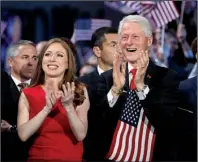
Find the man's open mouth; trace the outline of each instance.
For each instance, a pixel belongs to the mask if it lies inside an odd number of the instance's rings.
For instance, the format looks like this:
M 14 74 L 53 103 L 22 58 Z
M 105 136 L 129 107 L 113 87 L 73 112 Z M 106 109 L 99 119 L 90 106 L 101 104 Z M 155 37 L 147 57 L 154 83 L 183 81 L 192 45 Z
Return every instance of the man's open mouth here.
M 127 52 L 133 52 L 137 51 L 137 48 L 126 48 Z

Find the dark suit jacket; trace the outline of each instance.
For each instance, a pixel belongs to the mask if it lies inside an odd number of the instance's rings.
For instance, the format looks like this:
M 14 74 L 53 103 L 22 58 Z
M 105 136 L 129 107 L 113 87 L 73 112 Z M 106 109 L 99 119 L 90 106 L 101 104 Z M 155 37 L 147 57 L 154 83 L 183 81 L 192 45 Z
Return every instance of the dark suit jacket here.
M 2 91 L 1 102 L 1 118 L 7 121 L 12 125 L 16 125 L 17 123 L 17 118 L 18 106 L 18 102 L 20 94 L 20 93 L 11 77 L 5 72 L 2 72 L 1 77 L 1 87 Z
M 84 151 L 83 158 L 86 160 L 91 160 L 95 159 L 94 148 L 95 145 L 94 144 L 98 139 L 94 137 L 95 130 L 99 124 L 100 119 L 97 117 L 100 117 L 97 113 L 95 105 L 97 98 L 94 97 L 94 94 L 97 90 L 97 86 L 99 78 L 99 74 L 97 68 L 96 70 L 82 77 L 79 77 L 78 80 L 79 81 L 87 85 L 88 95 L 89 93 L 90 104 L 90 108 L 88 112 L 88 131 L 83 143 L 84 143 Z
M 1 75 L 1 119 L 5 120 L 12 125 L 16 125 L 17 123 L 18 104 L 20 93 L 11 77 L 5 72 L 2 72 Z M 25 144 L 21 142 L 21 141 L 18 136 L 17 132 L 2 132 L 1 135 L 1 144 L 2 148 L 1 159 L 4 160 L 14 160 L 12 161 L 21 160 L 25 160 L 26 156 L 27 149 L 25 149 Z
M 179 152 L 178 156 L 179 160 L 192 161 L 196 161 L 197 159 L 197 77 L 194 77 L 180 82 L 179 89 L 181 93 L 180 102 L 180 108 L 177 112 L 176 120 L 180 123 L 176 124 L 180 126 L 178 127 L 177 128 L 178 136 L 177 143 L 178 141 Z M 184 111 L 187 110 L 189 111 Z
M 92 72 L 84 76 L 78 78 L 78 82 L 79 81 L 87 85 L 87 89 L 89 94 L 89 98 L 93 97 L 91 95 L 92 91 L 94 92 L 97 88 L 97 86 L 96 86 L 98 82 L 99 76 L 98 70 L 97 69 Z
M 160 67 L 155 65 L 150 61 L 145 77 L 145 84 L 149 86 L 150 90 L 145 100 L 142 100 L 141 103 L 143 105 L 145 113 L 147 117 L 156 130 L 156 138 L 154 150 L 153 160 L 174 160 L 175 153 L 171 146 L 174 140 L 172 138 L 172 133 L 170 128 L 177 105 L 178 105 L 179 97 L 177 90 L 179 82 L 176 74 L 172 71 L 166 68 Z M 113 85 L 112 70 L 110 70 L 100 75 L 100 80 L 98 85 L 97 96 L 98 100 L 103 97 L 98 103 L 97 110 L 97 114 L 101 116 L 100 120 L 100 124 L 97 129 L 99 130 L 95 132 L 95 138 L 99 140 L 95 144 L 95 160 L 103 160 L 109 150 L 112 138 L 120 115 L 121 109 L 125 102 L 127 93 L 121 94 L 113 108 L 109 108 L 109 105 L 107 99 L 107 94 L 112 86 Z M 128 67 L 126 70 L 126 83 L 124 87 L 125 92 L 129 90 Z
M 197 77 L 193 77 L 193 78 L 188 79 L 180 82 L 179 89 L 183 94 L 185 96 L 186 100 L 189 105 L 185 107 L 189 109 L 188 110 L 195 112 L 196 115 L 197 109 Z

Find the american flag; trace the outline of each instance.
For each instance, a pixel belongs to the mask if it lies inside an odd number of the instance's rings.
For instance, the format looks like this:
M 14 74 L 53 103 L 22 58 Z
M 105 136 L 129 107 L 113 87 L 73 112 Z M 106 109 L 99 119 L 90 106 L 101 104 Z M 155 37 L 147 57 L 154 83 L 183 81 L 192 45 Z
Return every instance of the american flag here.
M 91 37 L 94 31 L 101 27 L 107 26 L 105 27 L 111 27 L 111 20 L 103 19 L 78 19 L 75 23 L 74 29 L 74 33 L 72 37 L 72 42 L 76 42 L 82 40 L 91 40 Z
M 123 13 L 126 14 L 130 14 L 138 11 L 138 10 L 146 12 L 149 12 L 152 8 L 155 3 L 154 1 L 142 1 L 144 2 L 136 1 L 108 1 L 104 2 L 105 5 L 111 8 L 118 10 Z M 148 9 L 150 10 L 147 10 Z
M 125 14 L 129 14 L 135 12 L 136 10 L 135 5 L 134 8 L 132 4 L 135 2 L 131 1 L 105 1 L 104 4 L 109 7 L 113 9 L 117 10 Z
M 108 159 L 116 161 L 150 161 L 152 160 L 152 156 L 154 145 L 156 135 L 154 127 L 151 124 L 148 120 L 145 114 L 141 104 L 135 91 L 133 90 L 129 90 L 127 100 L 122 111 L 115 130 L 109 152 L 108 151 L 107 157 Z
M 160 2 L 156 2 L 155 7 L 149 14 L 141 14 L 144 16 L 149 18 L 149 16 L 152 21 L 153 19 L 153 21 L 156 26 L 156 27 L 160 27 L 165 25 L 172 21 L 173 20 L 177 19 L 179 16 L 178 10 L 177 9 L 173 1 L 164 1 Z
M 179 17 L 179 14 L 177 9 L 174 3 L 174 1 L 132 1 L 125 1 L 117 2 L 113 1 L 113 2 L 110 1 L 109 3 L 105 3 L 105 4 L 122 12 L 126 14 L 137 13 L 140 15 L 147 17 L 152 23 L 155 27 L 160 27 L 165 25 L 166 24 Z M 124 11 L 125 10 L 127 11 Z

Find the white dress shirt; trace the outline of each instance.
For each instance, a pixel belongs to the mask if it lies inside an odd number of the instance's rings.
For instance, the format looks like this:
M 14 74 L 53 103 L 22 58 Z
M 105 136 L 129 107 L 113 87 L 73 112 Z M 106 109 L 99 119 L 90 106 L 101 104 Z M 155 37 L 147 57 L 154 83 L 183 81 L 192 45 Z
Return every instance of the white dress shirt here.
M 99 67 L 99 66 L 98 64 L 97 69 L 100 76 L 104 71 L 104 70 Z
M 113 107 L 115 103 L 116 103 L 119 96 L 113 97 L 111 90 L 110 90 L 107 95 L 107 97 L 109 104 L 110 107 Z M 148 94 L 150 89 L 149 88 L 147 85 L 146 88 L 142 91 L 144 92 L 140 91 L 138 92 L 137 90 L 136 93 L 140 100 L 144 100 L 145 99 L 147 94 Z M 129 72 L 134 68 L 129 64 L 128 65 L 129 79 L 129 87 L 131 82 L 131 81 L 133 77 L 132 73 Z
M 16 85 L 19 91 L 20 91 L 21 87 L 17 86 L 21 83 L 23 83 L 21 81 L 17 79 L 11 74 L 11 77 Z M 26 83 L 29 85 L 30 85 L 31 79 L 28 80 L 23 82 Z

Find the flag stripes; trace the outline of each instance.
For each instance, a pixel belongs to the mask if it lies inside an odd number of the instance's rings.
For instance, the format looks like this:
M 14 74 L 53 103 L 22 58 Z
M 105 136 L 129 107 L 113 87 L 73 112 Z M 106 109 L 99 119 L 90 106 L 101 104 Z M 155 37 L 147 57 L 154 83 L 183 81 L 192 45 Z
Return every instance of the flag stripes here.
M 74 42 L 84 40 L 91 40 L 91 37 L 94 32 L 99 28 L 104 27 L 111 27 L 111 20 L 103 19 L 78 19 L 75 23 L 73 38 L 72 37 L 73 41 Z
M 115 1 L 111 2 L 106 2 L 106 6 L 107 5 L 126 14 L 137 13 L 145 17 L 154 22 L 151 24 L 155 24 L 155 27 L 159 27 L 163 26 L 176 19 L 179 17 L 179 14 L 174 1 Z M 116 4 L 116 8 L 115 6 Z
M 154 146 L 155 137 L 156 135 L 154 127 L 151 125 L 146 116 L 142 107 L 140 114 L 139 122 L 138 123 L 137 128 L 134 127 L 119 120 L 113 137 L 112 144 L 110 148 L 108 155 L 107 153 L 107 158 L 111 160 L 118 161 L 151 161 L 152 159 L 152 154 Z

